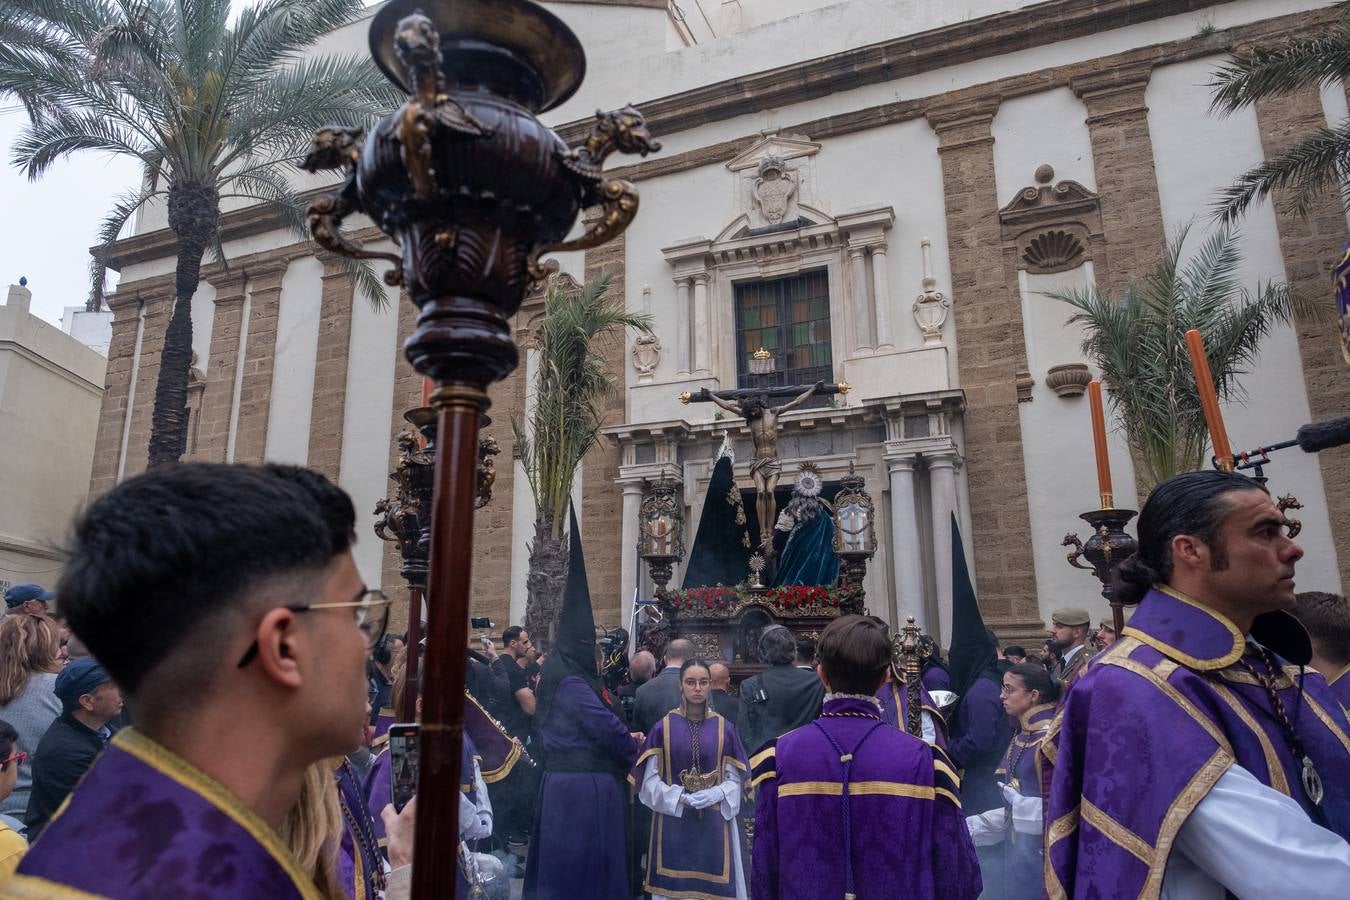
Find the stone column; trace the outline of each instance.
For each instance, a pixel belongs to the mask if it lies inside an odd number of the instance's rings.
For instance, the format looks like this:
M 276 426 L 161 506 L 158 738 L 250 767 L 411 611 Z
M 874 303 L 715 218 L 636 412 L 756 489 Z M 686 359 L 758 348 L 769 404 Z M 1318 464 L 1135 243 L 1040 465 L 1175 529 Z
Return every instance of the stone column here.
M 860 246 L 849 246 L 848 251 L 850 268 L 852 320 L 854 324 L 853 346 L 855 354 L 871 347 L 871 312 L 867 292 L 865 248 Z
M 624 628 L 628 627 L 632 599 L 639 580 L 640 566 L 636 549 L 639 539 L 639 511 L 643 493 L 643 482 L 640 478 L 620 481 L 623 493 L 622 506 L 622 522 L 620 543 L 621 565 L 621 581 L 620 585 L 622 622 Z
M 677 376 L 684 376 L 690 374 L 692 353 L 691 333 L 690 282 L 688 278 L 680 277 L 675 280 L 677 298 L 676 305 L 676 338 L 675 343 Z
M 354 280 L 333 254 L 323 253 L 318 257 L 323 266 L 320 320 L 316 352 L 314 383 L 307 464 L 337 482 L 340 470 L 351 332 Z
M 891 299 L 888 292 L 887 271 L 887 243 L 872 244 L 871 251 L 876 322 L 876 349 L 890 349 L 894 347 L 893 327 L 891 320 Z
M 1316 200 L 1303 217 L 1287 209 L 1288 192 L 1279 191 L 1273 198 L 1281 251 L 1289 286 L 1332 305 L 1330 271 L 1339 258 L 1346 231 L 1345 214 L 1332 190 Z M 1350 407 L 1350 373 L 1343 359 L 1334 322 L 1300 319 L 1295 324 L 1304 383 L 1314 421 L 1346 414 Z M 1257 101 L 1255 108 L 1266 160 L 1276 156 L 1326 124 L 1318 90 L 1302 89 L 1294 93 Z M 1338 549 L 1338 566 L 1343 589 L 1350 586 L 1350 447 L 1341 447 L 1316 454 L 1322 476 L 1333 542 Z
M 913 616 L 922 627 L 931 630 L 931 623 L 927 622 L 922 559 L 919 536 L 917 532 L 917 505 L 915 485 L 915 458 L 911 455 L 887 458 L 891 499 L 891 551 L 894 569 L 896 619 L 893 625 L 902 627 L 907 616 Z
M 989 619 L 1007 619 L 1034 601 L 1037 589 L 1031 541 L 1008 539 L 1031 534 L 1023 447 L 1015 382 L 1018 368 L 1026 366 L 1020 295 L 1008 289 L 1009 279 L 1000 253 L 990 251 L 1002 244 L 994 177 L 993 139 L 990 128 L 998 101 L 980 101 L 929 111 L 928 118 L 939 138 L 952 282 L 953 338 L 959 347 L 959 378 L 966 400 L 963 424 L 971 508 L 981 511 L 966 539 L 976 561 L 977 590 L 983 612 Z M 949 583 L 950 554 L 935 549 L 941 584 Z M 935 537 L 947 540 L 950 525 L 944 517 Z M 950 605 L 942 606 L 943 615 L 950 616 Z M 950 591 L 939 599 L 949 605 Z
M 216 292 L 206 379 L 198 421 L 197 444 L 193 459 L 209 462 L 225 462 L 226 458 L 240 344 L 243 332 L 243 311 L 246 282 L 243 272 L 238 270 L 211 279 Z
M 706 376 L 711 374 L 712 341 L 710 301 L 709 296 L 709 277 L 705 272 L 693 276 L 694 311 L 692 340 L 693 346 L 691 354 L 694 360 L 694 370 L 696 374 Z
M 247 325 L 248 335 L 240 390 L 238 420 L 236 429 L 234 463 L 260 463 L 264 460 L 267 429 L 273 379 L 278 317 L 282 284 L 288 261 L 283 259 L 275 262 L 248 268 L 246 272 L 250 285 L 250 313 Z
M 1102 229 L 1106 245 L 1106 270 L 1094 259 L 1095 280 L 1114 297 L 1121 296 L 1129 282 L 1146 274 L 1163 254 L 1166 244 L 1145 97 L 1151 71 L 1149 64 L 1132 67 L 1111 69 L 1073 78 L 1070 85 L 1085 105 L 1101 210 Z
M 119 480 L 138 474 L 146 469 L 148 464 L 148 442 L 151 431 L 165 336 L 175 302 L 174 284 L 170 282 L 158 288 L 140 291 L 144 319 L 141 335 L 141 346 L 138 368 L 131 397 L 130 425 L 127 431 Z
M 140 283 L 127 282 L 119 285 L 116 293 L 108 298 L 108 307 L 114 312 L 105 381 L 96 434 L 90 482 L 90 500 L 113 488 L 117 482 L 119 466 L 123 451 L 123 438 L 127 423 L 127 406 L 133 399 L 133 381 L 138 377 L 136 353 L 137 337 L 140 327 L 141 304 L 138 296 Z
M 933 561 L 937 587 L 938 627 L 936 636 L 943 647 L 951 640 L 953 595 L 952 582 L 952 541 L 951 518 L 957 507 L 957 498 L 955 472 L 958 461 L 955 451 L 927 455 L 930 486 L 933 544 Z M 1029 540 L 1022 542 L 1029 548 Z

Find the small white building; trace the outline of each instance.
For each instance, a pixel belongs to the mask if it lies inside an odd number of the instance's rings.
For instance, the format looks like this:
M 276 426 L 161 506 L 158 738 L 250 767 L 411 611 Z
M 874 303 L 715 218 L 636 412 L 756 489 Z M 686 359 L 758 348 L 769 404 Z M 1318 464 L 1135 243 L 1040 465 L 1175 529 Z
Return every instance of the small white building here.
M 9 286 L 7 302 L 0 310 L 0 589 L 14 583 L 35 582 L 53 588 L 62 568 L 60 550 L 73 517 L 82 509 L 87 496 L 107 363 L 107 357 L 30 312 L 31 292 L 24 283 Z

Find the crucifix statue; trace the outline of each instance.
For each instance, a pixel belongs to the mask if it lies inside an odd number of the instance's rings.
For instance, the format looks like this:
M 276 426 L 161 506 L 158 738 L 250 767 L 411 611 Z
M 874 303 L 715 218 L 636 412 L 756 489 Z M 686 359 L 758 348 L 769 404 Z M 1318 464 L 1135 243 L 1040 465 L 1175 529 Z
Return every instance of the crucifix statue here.
M 744 390 L 728 390 L 712 392 L 705 387 L 694 393 L 686 392 L 680 395 L 681 403 L 710 402 L 745 420 L 750 430 L 755 451 L 750 470 L 756 491 L 756 511 L 759 522 L 761 551 L 767 557 L 773 557 L 773 531 L 776 520 L 776 500 L 774 494 L 781 472 L 781 463 L 778 452 L 779 416 L 798 407 L 817 394 L 848 393 L 848 383 L 832 385 L 819 381 L 803 390 L 801 386 L 789 386 Z M 776 407 L 768 405 L 770 397 L 793 396 L 788 402 Z

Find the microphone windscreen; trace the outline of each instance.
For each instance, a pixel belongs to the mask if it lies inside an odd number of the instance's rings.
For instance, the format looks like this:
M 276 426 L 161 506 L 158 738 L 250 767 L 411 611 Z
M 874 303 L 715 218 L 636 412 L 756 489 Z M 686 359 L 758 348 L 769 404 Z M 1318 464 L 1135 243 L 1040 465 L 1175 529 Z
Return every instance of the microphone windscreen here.
M 1308 453 L 1313 453 L 1350 443 L 1350 415 L 1334 419 L 1308 424 L 1299 428 L 1296 435 L 1296 440 L 1301 449 Z

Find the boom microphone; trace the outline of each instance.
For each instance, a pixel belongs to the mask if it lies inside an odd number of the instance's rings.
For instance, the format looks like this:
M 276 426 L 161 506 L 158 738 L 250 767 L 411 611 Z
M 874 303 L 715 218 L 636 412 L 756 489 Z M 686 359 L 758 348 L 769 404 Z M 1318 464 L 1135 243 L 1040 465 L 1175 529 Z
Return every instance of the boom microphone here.
M 1235 460 L 1237 469 L 1257 468 L 1269 464 L 1269 454 L 1275 451 L 1297 446 L 1307 453 L 1315 453 L 1350 443 L 1350 415 L 1304 425 L 1297 430 L 1295 438 L 1260 447 L 1254 450 L 1236 455 Z
M 1350 443 L 1350 415 L 1305 425 L 1297 430 L 1295 439 L 1299 447 L 1307 453 L 1313 453 Z

